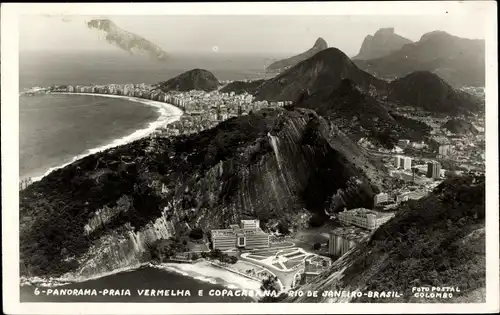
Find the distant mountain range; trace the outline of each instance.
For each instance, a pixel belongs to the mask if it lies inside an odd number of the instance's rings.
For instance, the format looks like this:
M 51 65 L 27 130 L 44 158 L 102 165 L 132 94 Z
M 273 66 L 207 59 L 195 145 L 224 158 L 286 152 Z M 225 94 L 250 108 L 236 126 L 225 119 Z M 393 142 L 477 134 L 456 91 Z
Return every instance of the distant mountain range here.
M 256 99 L 261 100 L 275 101 L 282 100 L 294 101 L 305 90 L 309 90 L 310 94 L 320 89 L 337 87 L 342 79 L 347 78 L 351 80 L 357 85 L 364 89 L 368 89 L 371 86 L 380 90 L 384 89 L 386 85 L 385 81 L 378 79 L 366 72 L 358 68 L 343 52 L 336 48 L 328 48 L 319 52 L 313 56 L 299 63 L 275 77 L 268 80 L 260 86 L 255 93 Z
M 415 71 L 430 71 L 438 75 L 451 85 L 455 87 L 466 86 L 484 86 L 485 82 L 485 41 L 477 39 L 468 39 L 457 37 L 441 31 L 436 31 L 424 34 L 418 42 L 405 44 L 402 48 L 388 55 L 379 58 L 368 60 L 355 60 L 356 65 L 365 70 L 378 77 L 386 79 L 393 79 L 401 77 Z
M 160 82 L 157 87 L 164 92 L 173 91 L 181 91 L 202 90 L 208 92 L 216 90 L 219 86 L 219 82 L 217 78 L 209 71 L 202 69 L 194 69 L 183 73 L 173 78 L 163 82 Z
M 404 37 L 399 35 L 394 32 L 394 28 L 381 28 L 373 35 L 367 35 L 364 40 L 360 49 L 359 53 L 352 59 L 367 60 L 383 57 L 392 53 L 402 48 L 406 44 L 414 43 L 412 41 Z
M 266 69 L 267 71 L 276 72 L 280 72 L 285 70 L 295 65 L 300 62 L 309 58 L 313 56 L 317 53 L 327 48 L 328 48 L 328 44 L 323 38 L 319 37 L 314 44 L 312 48 L 298 55 L 285 59 L 277 61 L 269 65 Z
M 254 95 L 257 100 L 280 101 L 292 101 L 299 102 L 306 95 L 315 95 L 311 100 L 322 101 L 331 96 L 332 91 L 336 89 L 343 79 L 348 79 L 358 88 L 367 93 L 375 94 L 380 97 L 386 97 L 388 101 L 402 105 L 418 107 L 431 112 L 453 114 L 473 112 L 480 108 L 481 101 L 467 93 L 452 87 L 436 74 L 429 71 L 417 71 L 399 79 L 389 82 L 380 79 L 360 69 L 341 51 L 336 48 L 328 48 L 303 61 L 271 79 L 247 82 L 235 82 L 225 87 L 224 91 L 245 91 Z M 359 106 L 355 102 L 352 106 Z

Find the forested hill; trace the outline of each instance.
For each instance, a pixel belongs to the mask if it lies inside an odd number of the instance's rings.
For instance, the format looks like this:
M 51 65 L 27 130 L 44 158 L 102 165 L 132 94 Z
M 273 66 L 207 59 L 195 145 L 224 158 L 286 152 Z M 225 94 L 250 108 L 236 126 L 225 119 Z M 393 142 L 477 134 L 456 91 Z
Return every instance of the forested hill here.
M 286 302 L 334 302 L 421 303 L 436 302 L 440 303 L 485 302 L 485 283 L 486 279 L 485 268 L 486 260 L 485 251 L 485 175 L 467 175 L 449 179 L 440 184 L 429 196 L 418 201 L 408 202 L 400 207 L 395 218 L 380 227 L 368 243 L 357 247 L 335 262 L 329 271 L 315 278 L 311 283 L 297 289 L 325 291 L 331 290 L 390 291 L 402 292 L 403 296 L 399 298 L 370 299 L 366 297 L 351 299 L 320 297 L 302 297 L 290 298 Z M 461 292 L 455 292 L 452 299 L 429 299 L 415 297 L 411 290 L 421 286 L 458 287 Z

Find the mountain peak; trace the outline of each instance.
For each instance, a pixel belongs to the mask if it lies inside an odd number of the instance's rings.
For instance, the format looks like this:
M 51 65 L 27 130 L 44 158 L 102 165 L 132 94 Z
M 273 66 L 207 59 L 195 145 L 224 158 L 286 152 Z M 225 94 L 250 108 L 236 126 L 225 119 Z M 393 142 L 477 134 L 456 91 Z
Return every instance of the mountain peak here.
M 358 55 L 352 59 L 358 59 L 365 60 L 374 59 L 389 55 L 389 54 L 402 48 L 404 45 L 412 43 L 412 41 L 395 33 L 395 29 L 392 27 L 387 28 L 381 28 L 376 31 L 374 35 L 367 35 L 364 40 L 361 47 Z
M 383 35 L 388 36 L 386 35 L 391 35 L 395 34 L 395 30 L 394 27 L 389 27 L 391 28 L 381 28 L 375 32 L 375 36 L 379 35 L 379 36 Z
M 431 39 L 436 39 L 449 38 L 456 37 L 444 31 L 437 30 L 435 31 L 429 32 L 422 35 L 420 39 L 420 41 L 423 41 Z
M 276 61 L 269 65 L 266 70 L 269 71 L 276 72 L 274 71 L 280 72 L 294 66 L 302 61 L 312 57 L 320 51 L 328 48 L 328 44 L 322 37 L 318 37 L 313 46 L 313 47 L 302 53 L 286 59 Z
M 313 46 L 313 48 L 323 50 L 328 48 L 328 45 L 326 41 L 321 37 L 319 37 L 316 41 Z

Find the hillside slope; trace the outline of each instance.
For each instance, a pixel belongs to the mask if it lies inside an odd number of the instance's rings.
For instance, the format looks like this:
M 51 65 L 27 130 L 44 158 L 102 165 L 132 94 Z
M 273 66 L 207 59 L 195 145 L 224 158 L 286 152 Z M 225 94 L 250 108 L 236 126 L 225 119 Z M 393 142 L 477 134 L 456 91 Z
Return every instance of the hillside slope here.
M 442 125 L 442 128 L 446 129 L 451 132 L 457 134 L 478 134 L 479 130 L 471 123 L 470 122 L 463 119 L 451 119 Z
M 329 88 L 336 88 L 342 79 L 348 78 L 364 90 L 369 90 L 371 86 L 379 90 L 383 90 L 386 86 L 386 82 L 378 79 L 360 69 L 341 51 L 336 48 L 328 48 L 303 61 L 291 68 L 261 85 L 255 95 L 257 100 L 280 101 L 295 101 L 303 91 L 308 90 L 313 93 L 320 89 Z
M 375 59 L 367 60 L 356 60 L 355 63 L 362 69 L 378 77 L 392 80 L 416 71 L 430 71 L 437 74 L 443 79 L 454 87 L 469 86 L 484 86 L 485 82 L 485 40 L 460 38 L 441 31 L 436 31 L 424 34 L 418 42 L 404 45 L 401 49 L 387 56 Z
M 347 207 L 369 206 L 382 181 L 379 165 L 367 158 L 363 151 L 335 127 L 311 111 L 264 110 L 253 114 L 227 120 L 216 127 L 194 135 L 155 139 L 148 138 L 89 156 L 51 174 L 20 192 L 20 250 L 22 274 L 42 276 L 68 274 L 72 277 L 87 277 L 121 268 L 133 266 L 148 259 L 147 244 L 162 238 L 167 238 L 185 233 L 187 222 L 191 228 L 200 227 L 206 230 L 226 227 L 244 218 L 259 218 L 264 228 L 269 220 L 300 222 L 311 213 L 323 213 L 326 202 L 334 195 L 341 196 Z
M 392 148 L 399 138 L 405 138 L 419 140 L 430 132 L 430 127 L 423 123 L 395 115 L 390 112 L 387 104 L 377 98 L 363 91 L 349 79 L 343 79 L 340 83 L 339 87 L 335 89 L 324 89 L 310 95 L 306 93 L 300 96 L 298 101 L 293 104 L 294 107 L 301 107 L 315 110 L 319 114 L 327 118 L 347 134 L 355 141 L 363 137 L 368 137 L 374 142 L 382 144 L 384 146 Z
M 202 69 L 194 69 L 183 73 L 173 78 L 158 84 L 158 88 L 164 92 L 173 91 L 181 91 L 202 90 L 208 92 L 216 90 L 219 86 L 219 82 L 217 78 L 210 72 L 206 70 Z
M 294 66 L 300 62 L 309 58 L 313 56 L 317 53 L 323 50 L 328 48 L 328 44 L 326 42 L 323 38 L 319 37 L 314 44 L 312 48 L 302 53 L 292 57 L 285 59 L 276 61 L 269 65 L 266 69 L 268 71 L 277 72 L 281 72 L 289 68 Z
M 437 113 L 445 113 L 453 115 L 461 113 L 466 113 L 475 112 L 481 108 L 480 100 L 465 92 L 454 88 L 437 75 L 428 71 L 416 71 L 402 78 L 392 81 L 389 85 L 389 89 L 388 98 L 393 101 L 401 103 L 403 105 L 409 105 L 421 108 L 425 110 Z
M 367 35 L 364 40 L 360 49 L 359 53 L 352 59 L 367 60 L 374 59 L 386 56 L 402 48 L 406 44 L 412 43 L 412 41 L 404 37 L 399 35 L 394 32 L 394 28 L 381 28 L 373 35 Z
M 438 186 L 433 193 L 423 199 L 401 206 L 395 218 L 380 227 L 368 242 L 356 247 L 334 263 L 330 270 L 315 278 L 311 283 L 299 288 L 299 290 L 312 290 L 325 291 L 334 290 L 386 291 L 395 291 L 401 293 L 402 297 L 372 299 L 365 297 L 355 299 L 335 297 L 307 297 L 289 298 L 285 302 L 330 302 L 414 303 L 479 302 L 485 303 L 485 185 L 484 176 L 468 175 L 447 180 Z M 461 292 L 454 292 L 452 299 L 435 299 L 415 297 L 411 288 L 421 286 L 458 287 Z

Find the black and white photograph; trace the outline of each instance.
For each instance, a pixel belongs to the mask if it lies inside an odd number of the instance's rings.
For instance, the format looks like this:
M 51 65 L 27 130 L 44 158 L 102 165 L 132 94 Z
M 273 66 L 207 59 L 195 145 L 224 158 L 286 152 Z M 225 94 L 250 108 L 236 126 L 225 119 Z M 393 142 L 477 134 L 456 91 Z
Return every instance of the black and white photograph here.
M 438 312 L 499 312 L 499 282 L 497 26 L 495 1 L 412 2 L 187 3 L 1 4 L 2 55 L 2 208 L 4 301 L 6 314 L 103 314 L 180 313 L 227 314 L 341 313 L 373 312 L 375 304 L 385 313 Z

